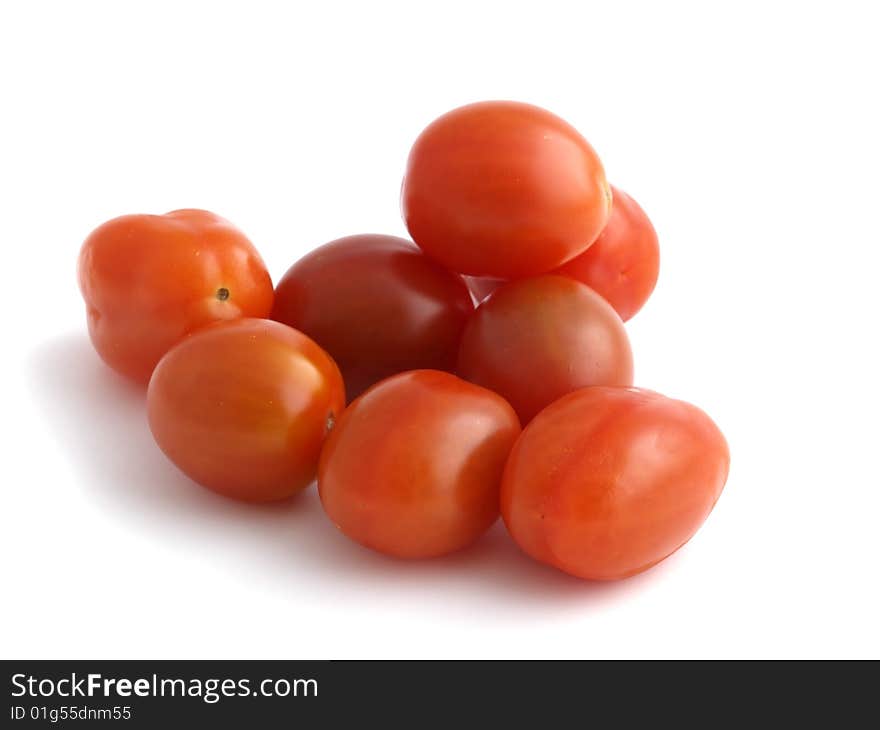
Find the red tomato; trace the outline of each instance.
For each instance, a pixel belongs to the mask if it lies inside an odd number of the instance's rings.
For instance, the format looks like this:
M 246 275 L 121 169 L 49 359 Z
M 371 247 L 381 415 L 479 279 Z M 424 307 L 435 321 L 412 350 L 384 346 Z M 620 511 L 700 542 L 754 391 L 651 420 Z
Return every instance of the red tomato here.
M 578 577 L 599 580 L 622 579 L 652 567 L 682 546 L 702 524 L 719 498 L 729 471 L 729 450 L 722 433 L 706 414 L 690 404 L 644 390 L 593 386 L 570 394 L 543 410 L 527 427 L 513 449 L 504 474 L 501 498 L 503 519 L 516 542 L 530 556 Z
M 209 212 L 200 210 L 179 210 L 163 215 L 127 215 L 108 221 L 92 232 L 83 245 L 79 258 L 78 273 L 79 283 L 86 305 L 90 336 L 99 355 L 115 370 L 138 381 L 147 382 L 158 360 L 186 334 L 209 322 L 246 316 L 265 317 L 271 312 L 273 294 L 271 279 L 258 253 L 246 237 L 229 222 Z
M 514 411 L 500 396 L 443 372 L 424 370 L 398 374 L 372 387 L 345 411 L 327 441 L 320 459 L 318 484 L 321 501 L 331 520 L 350 538 L 381 553 L 404 558 L 424 558 L 442 555 L 463 548 L 477 539 L 499 516 L 499 482 L 507 455 L 521 430 Z
M 162 358 L 150 381 L 147 401 L 150 427 L 160 448 L 183 472 L 197 482 L 225 496 L 254 503 L 286 498 L 305 487 L 314 479 L 322 442 L 346 403 L 341 374 L 329 356 L 307 336 L 275 321 L 256 319 L 241 319 L 209 325 L 181 341 Z
M 507 279 L 539 274 L 554 269 L 585 250 L 597 237 L 607 221 L 612 196 L 599 158 L 584 138 L 566 122 L 541 108 L 521 103 L 493 101 L 458 108 L 437 119 L 421 133 L 410 152 L 401 195 L 402 212 L 411 236 L 424 251 L 454 272 Z
M 614 308 L 625 322 L 638 312 L 653 292 L 659 273 L 659 248 L 657 235 L 649 219 L 637 202 L 624 192 L 612 187 L 613 193 L 613 205 L 607 225 L 593 244 L 584 252 L 565 264 L 554 272 L 583 282 L 601 294 Z
M 570 277 L 586 284 L 603 296 L 614 308 L 624 321 L 631 319 L 641 308 L 653 292 L 659 273 L 659 247 L 657 235 L 648 217 L 635 200 L 612 185 L 613 205 L 607 224 L 595 242 L 585 251 L 551 273 Z M 476 301 L 482 301 L 503 284 L 505 280 L 483 277 L 464 277 Z
M 459 374 L 466 379 L 499 393 L 513 405 L 522 423 L 527 423 L 544 407 L 569 392 L 590 385 L 631 385 L 633 377 L 632 353 L 623 323 L 609 304 L 589 287 L 566 277 L 547 275 L 530 279 L 509 282 L 498 289 L 477 308 L 462 337 L 458 363 Z
M 277 287 L 272 318 L 303 331 L 328 351 L 338 364 L 345 380 L 348 397 L 352 399 L 375 382 L 401 371 L 424 368 L 450 370 L 454 369 L 461 332 L 474 307 L 467 288 L 460 276 L 447 271 L 429 259 L 415 246 L 404 239 L 381 235 L 356 235 L 333 241 L 308 254 L 289 269 Z

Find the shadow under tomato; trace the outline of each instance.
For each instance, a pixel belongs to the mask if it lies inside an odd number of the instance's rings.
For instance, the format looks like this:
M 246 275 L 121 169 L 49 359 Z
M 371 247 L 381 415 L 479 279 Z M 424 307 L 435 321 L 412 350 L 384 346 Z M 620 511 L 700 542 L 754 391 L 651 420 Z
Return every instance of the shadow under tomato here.
M 439 596 L 447 606 L 456 589 L 467 596 L 467 601 L 461 605 L 462 614 L 472 613 L 474 609 L 491 608 L 497 620 L 538 611 L 542 616 L 549 609 L 584 611 L 625 598 L 628 593 L 641 591 L 673 565 L 679 556 L 675 555 L 651 570 L 623 581 L 611 582 L 594 582 L 584 581 L 532 560 L 518 549 L 500 519 L 483 537 L 470 547 L 445 557 L 416 561 L 404 561 L 381 555 L 352 542 L 337 530 L 332 538 L 327 538 L 322 547 L 326 570 L 343 568 L 355 576 L 370 575 L 369 581 L 374 589 L 376 575 L 381 576 L 385 584 L 398 584 L 401 588 L 418 586 L 422 601 L 427 604 Z
M 427 561 L 402 561 L 382 556 L 347 540 L 323 514 L 314 486 L 287 502 L 264 505 L 248 505 L 225 499 L 191 482 L 165 458 L 153 441 L 145 417 L 145 389 L 122 378 L 102 364 L 84 335 L 70 335 L 45 343 L 30 356 L 30 386 L 37 405 L 69 459 L 75 482 L 87 499 L 119 521 L 169 544 L 197 553 L 202 558 L 243 580 L 266 581 L 272 589 L 296 600 L 346 600 L 368 592 L 372 599 L 401 605 L 428 606 L 442 597 L 443 606 L 460 606 L 462 616 L 469 616 L 475 608 L 493 609 L 499 618 L 551 608 L 579 610 L 625 596 L 665 570 L 663 565 L 643 575 L 618 583 L 586 583 L 537 563 L 524 556 L 507 535 L 500 521 L 475 545 L 456 554 Z

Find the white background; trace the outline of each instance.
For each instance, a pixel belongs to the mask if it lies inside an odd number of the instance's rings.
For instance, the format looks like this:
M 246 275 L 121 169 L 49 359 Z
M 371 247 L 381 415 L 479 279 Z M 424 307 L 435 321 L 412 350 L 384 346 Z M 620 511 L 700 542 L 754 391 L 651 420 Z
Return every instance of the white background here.
M 153 2 L 4 2 L 0 8 L 0 227 L 3 326 L 0 653 L 5 658 L 672 657 L 880 657 L 878 575 L 880 507 L 877 326 L 880 207 L 877 21 L 871 3 L 692 3 L 369 3 Z M 398 211 L 398 191 L 408 147 L 425 124 L 452 107 L 484 98 L 512 98 L 546 106 L 579 127 L 603 157 L 610 180 L 640 200 L 661 234 L 662 272 L 655 296 L 630 325 L 639 384 L 697 403 L 712 415 L 730 439 L 733 465 L 726 491 L 706 525 L 685 549 L 649 573 L 618 584 L 590 585 L 530 562 L 519 554 L 499 525 L 470 552 L 427 563 L 399 563 L 368 552 L 338 534 L 321 512 L 314 490 L 283 506 L 256 508 L 225 501 L 188 482 L 159 454 L 145 425 L 143 393 L 102 366 L 88 342 L 74 271 L 79 245 L 93 227 L 118 214 L 203 206 L 235 221 L 260 248 L 276 280 L 305 250 L 357 231 L 406 235 Z

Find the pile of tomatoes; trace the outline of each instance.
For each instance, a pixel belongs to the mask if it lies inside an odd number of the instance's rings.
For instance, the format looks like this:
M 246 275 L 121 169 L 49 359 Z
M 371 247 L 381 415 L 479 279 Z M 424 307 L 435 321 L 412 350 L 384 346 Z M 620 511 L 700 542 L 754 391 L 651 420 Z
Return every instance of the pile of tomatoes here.
M 730 456 L 724 437 L 708 415 L 692 405 L 632 386 L 634 361 L 623 322 L 637 313 L 653 291 L 659 269 L 658 236 L 636 201 L 608 184 L 598 155 L 573 127 L 545 110 L 516 102 L 485 102 L 459 108 L 437 119 L 420 134 L 411 151 L 401 192 L 402 213 L 413 242 L 385 235 L 356 235 L 325 244 L 292 265 L 276 287 L 252 243 L 228 221 L 202 209 L 115 218 L 96 229 L 82 245 L 78 271 L 92 343 L 110 367 L 148 385 L 148 419 L 157 444 L 193 480 L 227 497 L 253 502 L 287 499 L 316 480 L 326 514 L 350 538 L 381 553 L 407 558 L 436 557 L 468 546 L 502 516 L 512 538 L 530 556 L 584 579 L 617 579 L 645 570 L 671 554 L 693 535 L 717 501 L 727 477 Z

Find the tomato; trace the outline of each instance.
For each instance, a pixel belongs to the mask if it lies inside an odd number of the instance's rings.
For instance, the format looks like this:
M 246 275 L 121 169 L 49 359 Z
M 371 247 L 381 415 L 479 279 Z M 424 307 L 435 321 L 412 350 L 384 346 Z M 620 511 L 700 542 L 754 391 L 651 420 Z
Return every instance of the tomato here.
M 313 251 L 292 266 L 278 284 L 272 318 L 301 330 L 325 348 L 337 362 L 343 374 L 349 398 L 354 398 L 375 382 L 398 372 L 423 368 L 450 370 L 454 369 L 461 332 L 474 307 L 467 288 L 461 277 L 444 269 L 425 256 L 417 247 L 404 239 L 381 235 L 356 235 L 333 241 Z
M 564 263 L 585 250 L 595 240 L 606 223 L 611 205 L 611 194 L 601 162 L 589 143 L 570 125 L 548 111 L 523 103 L 492 101 L 460 107 L 437 119 L 421 133 L 410 152 L 401 194 L 402 213 L 411 236 L 424 251 L 451 270 L 467 274 L 508 279 L 544 273 Z
M 596 241 L 584 252 L 553 272 L 582 281 L 603 296 L 615 309 L 624 321 L 629 320 L 638 312 L 653 292 L 659 273 L 659 246 L 656 232 L 648 217 L 634 199 L 613 186 L 613 204 L 608 222 Z
M 630 388 L 590 387 L 572 393 L 543 410 L 525 430 L 512 451 L 504 474 L 501 498 L 503 519 L 516 542 L 529 556 L 578 577 L 599 580 L 621 579 L 648 569 L 679 549 L 704 522 L 721 494 L 730 467 L 727 442 L 713 421 L 695 406 L 648 391 Z
M 595 242 L 585 251 L 552 272 L 583 282 L 603 296 L 614 308 L 624 321 L 631 319 L 641 308 L 653 292 L 659 273 L 659 246 L 656 232 L 648 217 L 634 199 L 622 191 L 612 186 L 613 204 L 607 224 Z M 474 297 L 479 303 L 505 282 L 499 279 L 483 277 L 465 277 Z
M 130 378 L 146 383 L 160 357 L 186 334 L 209 322 L 246 316 L 265 317 L 271 312 L 273 294 L 271 279 L 257 251 L 246 237 L 229 222 L 204 210 L 179 210 L 163 215 L 125 215 L 105 223 L 92 232 L 82 246 L 78 266 L 79 283 L 86 304 L 89 332 L 96 350 L 109 366 Z
M 326 434 L 345 405 L 343 380 L 331 358 L 313 341 L 298 331 L 273 321 L 247 318 L 209 325 L 184 339 L 164 356 L 154 371 L 148 390 L 147 398 L 149 425 L 160 448 L 189 478 L 223 495 L 250 502 L 262 502 L 286 498 L 307 486 L 314 479 L 321 447 Z
M 510 449 L 521 430 L 513 409 L 498 395 L 442 371 L 422 370 L 398 374 L 374 386 L 351 404 L 338 421 L 323 450 L 319 466 L 318 485 L 321 501 L 330 519 L 350 538 L 381 553 L 404 558 L 427 558 L 452 552 L 473 543 L 499 516 L 499 481 Z
M 555 275 L 545 275 L 537 278 L 514 281 L 503 285 L 478 307 L 463 333 L 458 362 L 458 372 L 464 378 L 499 393 L 513 405 L 522 423 L 527 423 L 542 409 L 558 398 L 576 389 L 591 385 L 631 385 L 633 377 L 632 353 L 623 323 L 610 305 L 589 287 L 572 279 Z

